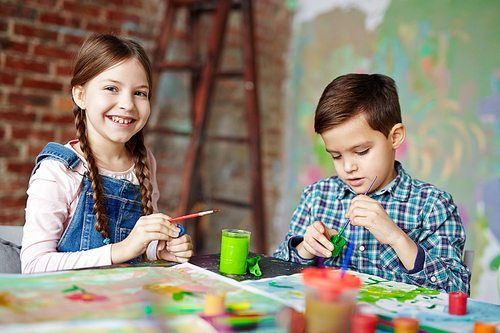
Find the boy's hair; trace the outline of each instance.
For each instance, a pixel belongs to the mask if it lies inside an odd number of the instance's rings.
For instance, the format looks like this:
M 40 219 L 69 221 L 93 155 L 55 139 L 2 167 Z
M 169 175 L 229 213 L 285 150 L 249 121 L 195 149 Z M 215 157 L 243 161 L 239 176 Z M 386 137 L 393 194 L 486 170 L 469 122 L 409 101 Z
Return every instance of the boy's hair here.
M 145 70 L 149 86 L 148 98 L 151 99 L 152 83 L 152 75 L 151 64 L 146 51 L 140 44 L 132 40 L 107 34 L 95 34 L 86 39 L 78 53 L 71 83 L 72 87 L 79 85 L 83 86 L 89 81 L 110 67 L 121 62 L 131 59 L 137 59 Z M 96 161 L 87 137 L 86 113 L 74 102 L 73 110 L 78 139 L 89 167 L 88 177 L 92 184 L 94 205 L 93 210 L 96 216 L 96 229 L 104 238 L 108 238 L 107 227 L 107 219 L 104 207 L 103 189 Z M 144 135 L 142 129 L 126 143 L 126 147 L 132 152 L 135 164 L 135 172 L 140 184 L 141 208 L 143 215 L 153 214 L 152 195 L 152 185 L 150 181 L 150 172 L 146 148 L 144 144 Z
M 387 137 L 392 127 L 398 123 L 402 123 L 401 113 L 397 90 L 395 82 L 392 78 L 381 74 L 347 74 L 336 78 L 326 87 L 318 103 L 315 114 L 315 132 L 320 134 L 351 119 L 351 118 L 361 114 L 365 115 L 367 121 L 371 128 L 382 133 Z

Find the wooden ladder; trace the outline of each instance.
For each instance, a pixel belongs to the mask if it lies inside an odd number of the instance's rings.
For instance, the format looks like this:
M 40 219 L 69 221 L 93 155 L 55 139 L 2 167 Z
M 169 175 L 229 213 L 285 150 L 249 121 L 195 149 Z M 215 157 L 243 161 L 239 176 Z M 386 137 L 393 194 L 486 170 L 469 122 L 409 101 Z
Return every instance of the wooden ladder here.
M 251 209 L 253 214 L 253 235 L 252 240 L 257 252 L 264 254 L 267 252 L 266 243 L 266 225 L 264 209 L 260 144 L 260 124 L 254 41 L 253 20 L 251 0 L 234 1 L 230 0 L 205 1 L 193 0 L 169 0 L 160 28 L 153 57 L 153 86 L 157 87 L 161 72 L 167 70 L 189 70 L 191 74 L 191 117 L 193 124 L 182 177 L 180 199 L 177 214 L 182 215 L 189 213 L 195 203 L 202 200 L 201 180 L 199 171 L 203 144 L 208 140 L 213 140 L 248 144 L 251 179 L 251 195 L 250 202 L 238 202 L 232 200 L 212 197 L 209 202 L 218 203 Z M 245 117 L 247 124 L 248 137 L 233 137 L 207 136 L 206 131 L 216 77 L 242 78 L 245 91 Z M 242 10 L 243 70 L 220 71 L 219 67 L 230 10 Z M 191 58 L 189 62 L 165 61 L 165 55 L 174 34 L 173 26 L 177 11 L 182 8 L 188 9 L 188 23 Z M 215 13 L 213 24 L 208 43 L 206 60 L 201 64 L 199 44 L 200 15 L 207 12 Z M 200 221 L 195 221 L 194 245 L 198 252 L 203 249 L 203 236 L 200 231 Z M 171 129 L 155 128 L 149 132 L 168 134 L 183 134 Z

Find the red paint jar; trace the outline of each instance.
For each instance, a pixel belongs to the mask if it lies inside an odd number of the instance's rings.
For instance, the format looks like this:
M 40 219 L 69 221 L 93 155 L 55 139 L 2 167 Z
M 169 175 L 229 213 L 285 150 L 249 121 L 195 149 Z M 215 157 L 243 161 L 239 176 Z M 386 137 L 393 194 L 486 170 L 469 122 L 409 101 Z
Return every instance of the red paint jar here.
M 468 294 L 463 292 L 452 292 L 450 293 L 449 294 L 449 301 L 448 310 L 449 314 L 458 315 L 465 315 L 467 311 L 467 302 Z
M 358 314 L 351 317 L 351 333 L 375 333 L 376 329 L 379 319 L 377 315 L 373 314 Z

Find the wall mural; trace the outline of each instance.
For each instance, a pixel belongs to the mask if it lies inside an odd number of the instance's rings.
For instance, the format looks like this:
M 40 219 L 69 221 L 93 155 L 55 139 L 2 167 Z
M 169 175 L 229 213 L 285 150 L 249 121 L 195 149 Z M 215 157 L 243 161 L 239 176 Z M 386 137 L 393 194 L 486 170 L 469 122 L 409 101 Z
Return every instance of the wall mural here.
M 467 234 L 466 250 L 473 250 L 475 255 L 470 297 L 485 301 L 500 304 L 500 293 L 491 293 L 492 289 L 498 290 L 500 283 L 498 271 L 500 260 L 500 59 L 500 20 L 500 1 L 486 1 L 466 2 L 401 0 L 368 2 L 360 0 L 314 1 L 299 0 L 286 2 L 295 12 L 294 32 L 289 62 L 290 72 L 288 105 L 291 113 L 288 120 L 287 161 L 289 168 L 285 174 L 282 220 L 276 222 L 281 234 L 286 232 L 291 214 L 298 204 L 302 187 L 335 173 L 330 156 L 325 152 L 322 140 L 313 130 L 313 115 L 318 100 L 325 86 L 337 76 L 351 72 L 366 73 L 381 73 L 391 76 L 397 83 L 404 123 L 407 128 L 407 138 L 403 147 L 398 150 L 397 157 L 412 177 L 431 183 L 451 193 L 459 208 Z

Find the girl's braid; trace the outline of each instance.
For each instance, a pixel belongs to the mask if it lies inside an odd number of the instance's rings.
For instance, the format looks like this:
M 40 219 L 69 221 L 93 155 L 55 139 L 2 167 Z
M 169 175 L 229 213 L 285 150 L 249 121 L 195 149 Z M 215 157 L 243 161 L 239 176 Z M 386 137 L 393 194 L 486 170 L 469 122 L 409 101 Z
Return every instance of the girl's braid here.
M 107 217 L 105 213 L 103 198 L 103 189 L 97 165 L 90 146 L 88 143 L 86 132 L 86 120 L 85 111 L 75 105 L 73 109 L 75 117 L 75 124 L 77 132 L 77 139 L 78 139 L 85 158 L 88 164 L 89 170 L 88 175 L 89 179 L 92 183 L 93 196 L 94 204 L 93 211 L 96 217 L 96 230 L 102 235 L 104 239 L 108 239 Z
M 153 213 L 152 196 L 153 189 L 150 180 L 150 172 L 147 153 L 147 150 L 144 144 L 144 135 L 142 129 L 128 141 L 127 146 L 133 154 L 135 165 L 135 172 L 139 182 L 140 186 L 141 204 L 141 208 L 143 215 L 149 215 Z

